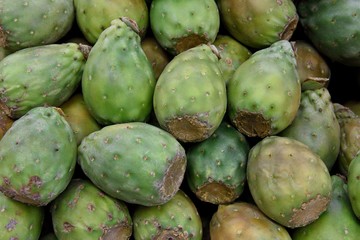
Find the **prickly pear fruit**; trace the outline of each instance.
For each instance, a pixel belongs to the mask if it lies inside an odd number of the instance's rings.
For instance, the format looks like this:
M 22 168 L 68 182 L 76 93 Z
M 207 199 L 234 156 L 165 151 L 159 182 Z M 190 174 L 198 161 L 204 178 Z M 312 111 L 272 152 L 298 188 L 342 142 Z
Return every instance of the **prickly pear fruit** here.
M 213 134 L 207 139 L 199 143 L 192 145 L 187 151 L 187 158 L 188 162 L 187 166 L 186 179 L 190 188 L 200 200 L 216 204 L 223 204 L 232 202 L 239 197 L 243 191 L 246 178 L 246 166 L 249 149 L 249 144 L 244 136 L 233 127 L 226 122 L 222 122 Z
M 2 0 L 0 3 L 0 46 L 10 50 L 15 51 L 26 48 L 54 43 L 61 39 L 72 27 L 75 17 L 73 0 L 64 0 L 50 1 L 46 0 L 26 1 Z
M 360 219 L 360 167 L 360 154 L 358 153 L 352 160 L 349 165 L 348 172 L 348 190 L 350 201 L 353 211 L 357 217 L 358 218 Z
M 220 18 L 217 6 L 214 0 L 153 0 L 150 9 L 150 23 L 153 34 L 161 46 L 171 54 L 176 55 L 186 50 L 201 44 L 205 44 L 214 42 L 220 27 Z
M 316 220 L 327 208 L 330 201 L 332 185 L 331 184 L 331 177 L 325 164 L 318 155 L 313 152 L 308 146 L 296 140 L 285 137 L 275 136 L 271 136 L 263 139 L 250 149 L 248 160 L 247 171 L 247 179 L 250 192 L 256 204 L 263 213 L 275 221 L 286 227 L 293 228 L 304 226 Z
M 129 123 L 114 124 L 92 133 L 83 139 L 79 147 L 78 161 L 84 172 L 98 187 L 111 196 L 127 202 L 148 206 L 162 204 L 170 200 L 177 192 L 182 182 L 185 173 L 186 165 L 186 157 L 185 150 L 175 138 L 167 132 L 159 128 L 149 124 L 141 122 L 133 122 Z
M 246 202 L 236 202 L 226 205 L 219 205 L 217 210 L 212 216 L 210 224 L 210 235 L 211 239 L 228 239 L 247 240 L 251 239 L 272 240 L 276 239 L 279 240 L 291 240 L 290 235 L 284 227 L 274 222 L 260 211 L 257 206 Z
M 81 79 L 86 59 L 86 55 L 89 50 L 89 46 L 71 43 L 65 44 L 53 44 L 28 48 L 20 50 L 9 55 L 0 62 L 0 100 L 6 109 L 8 115 L 12 118 L 19 118 L 32 108 L 40 106 L 59 106 L 69 98 L 80 84 Z
M 18 239 L 34 240 L 38 240 L 41 233 L 43 223 L 44 215 L 44 209 L 40 207 L 31 206 L 9 198 L 0 192 L 0 226 L 1 230 L 0 235 L 1 239 L 7 240 Z
M 275 43 L 269 47 L 256 52 L 248 59 L 239 66 L 233 76 L 229 81 L 227 86 L 228 112 L 229 118 L 237 129 L 244 134 L 250 137 L 264 137 L 276 134 L 288 127 L 294 119 L 300 104 L 301 92 L 301 87 L 298 73 L 296 67 L 296 61 L 291 43 L 286 40 L 282 40 Z
M 134 211 L 133 215 L 134 231 L 134 240 L 163 239 L 194 240 L 202 240 L 202 221 L 199 215 L 196 207 L 190 198 L 180 189 L 171 200 L 164 204 L 157 206 L 146 207 L 144 206 L 137 206 Z
M 141 37 L 145 37 L 149 23 L 149 17 L 148 8 L 144 0 L 108 0 L 104 1 L 94 0 L 74 0 L 75 11 L 76 15 L 77 24 L 84 36 L 91 44 L 95 44 L 102 32 L 111 25 L 111 21 L 118 18 L 125 17 L 130 18 L 137 22 L 139 29 L 139 33 Z
M 65 119 L 70 125 L 74 132 L 78 146 L 84 137 L 95 131 L 100 130 L 101 127 L 91 115 L 88 110 L 84 101 L 81 93 L 77 93 L 73 95 L 73 96 L 60 106 L 64 114 Z
M 292 36 L 298 24 L 298 17 L 295 5 L 291 0 L 283 0 L 279 1 L 269 0 L 219 0 L 217 1 L 223 25 L 235 39 L 249 47 L 258 48 L 262 48 L 267 47 L 280 40 L 289 40 Z
M 120 239 L 124 240 L 129 239 L 132 234 L 132 220 L 126 204 L 109 196 L 104 193 L 89 181 L 77 178 L 72 180 L 64 192 L 53 201 L 51 205 L 51 214 L 54 231 L 58 239 L 86 239 L 90 240 L 107 239 Z
M 152 67 L 141 47 L 141 40 L 139 35 L 134 31 L 132 27 L 136 28 L 136 23 L 127 18 L 113 20 L 110 26 L 102 32 L 90 53 L 84 69 L 82 81 L 82 91 L 84 100 L 91 114 L 99 124 L 104 125 L 135 121 L 146 121 L 152 109 L 152 99 L 155 86 L 155 79 Z
M 280 136 L 288 137 L 299 141 L 305 144 L 323 160 L 330 172 L 337 159 L 340 148 L 340 127 L 335 114 L 329 91 L 325 88 L 321 88 L 319 89 L 303 91 L 301 95 L 301 103 L 296 116 L 292 123 L 283 131 L 278 134 Z
M 52 107 L 37 107 L 32 109 L 22 117 L 16 120 L 0 141 L 0 189 L 5 195 L 18 201 L 37 206 L 42 206 L 46 205 L 58 196 L 67 186 L 74 172 L 76 162 L 77 150 L 76 140 L 73 131 L 58 108 Z
M 174 137 L 183 142 L 199 142 L 208 138 L 217 128 L 220 124 L 226 111 L 226 107 L 227 103 L 225 82 L 223 78 L 218 59 L 209 45 L 202 44 L 181 53 L 174 57 L 167 65 L 160 76 L 156 84 L 153 100 L 154 110 L 157 119 L 161 127 L 172 134 Z
M 7 115 L 4 109 L 2 109 L 1 103 L 0 105 L 0 141 L 1 139 L 9 128 L 11 127 L 14 121 L 14 120 L 7 116 Z
M 323 0 L 303 0 L 298 3 L 297 9 L 299 14 L 301 26 L 303 26 L 304 32 L 315 46 L 317 50 L 332 60 L 348 66 L 360 66 L 360 42 L 357 37 L 360 33 L 359 21 L 360 9 L 360 5 L 358 0 L 339 0 L 335 1 Z
M 357 239 L 360 234 L 360 225 L 351 207 L 348 194 L 347 185 L 343 177 L 336 175 L 331 175 L 332 183 L 332 192 L 330 204 L 325 212 L 315 221 L 303 227 L 295 229 L 292 235 L 292 240 L 316 240 L 341 239 L 350 240 Z

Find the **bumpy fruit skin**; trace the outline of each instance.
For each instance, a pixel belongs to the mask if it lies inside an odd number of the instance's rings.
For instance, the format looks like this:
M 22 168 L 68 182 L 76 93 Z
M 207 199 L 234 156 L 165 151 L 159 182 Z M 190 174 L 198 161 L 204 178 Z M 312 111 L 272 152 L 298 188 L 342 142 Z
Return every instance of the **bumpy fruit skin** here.
M 248 59 L 239 66 L 233 76 L 229 81 L 227 86 L 228 114 L 229 118 L 237 129 L 241 132 L 250 137 L 264 137 L 276 134 L 288 127 L 294 119 L 300 105 L 301 91 L 301 87 L 298 73 L 296 67 L 296 61 L 291 43 L 286 40 L 282 40 L 273 44 L 269 47 L 256 52 Z
M 319 88 L 321 89 L 303 91 L 301 97 L 301 103 L 296 116 L 292 123 L 283 131 L 278 134 L 280 136 L 288 137 L 299 141 L 305 144 L 323 160 L 330 172 L 337 159 L 340 149 L 340 127 L 334 111 L 334 109 L 329 91 L 325 88 Z
M 19 118 L 32 108 L 40 106 L 59 106 L 69 98 L 80 84 L 84 66 L 86 61 L 86 54 L 89 49 L 88 46 L 71 43 L 65 44 L 53 44 L 42 46 L 32 47 L 20 50 L 5 57 L 0 63 L 0 101 L 7 109 L 7 114 L 12 118 Z
M 219 51 L 220 56 L 220 60 L 219 60 L 225 82 L 228 83 L 229 79 L 231 79 L 234 73 L 239 66 L 251 56 L 251 53 L 249 49 L 230 36 L 228 35 L 222 35 L 218 34 L 213 44 L 216 46 Z
M 332 183 L 332 190 L 331 201 L 326 211 L 315 221 L 303 227 L 295 229 L 292 235 L 292 240 L 320 240 L 337 239 L 350 240 L 357 239 L 360 235 L 360 225 L 351 207 L 348 194 L 347 185 L 343 177 L 339 175 L 331 175 Z
M 112 20 L 123 17 L 127 17 L 132 19 L 138 23 L 140 37 L 145 37 L 149 23 L 149 17 L 148 8 L 144 0 L 78 0 L 74 0 L 74 3 L 77 23 L 82 33 L 89 43 L 95 44 L 102 32 L 111 25 Z
M 248 159 L 247 172 L 247 179 L 249 188 L 252 196 L 256 204 L 262 212 L 272 219 L 285 227 L 294 228 L 304 226 L 316 220 L 327 208 L 330 201 L 332 185 L 331 184 L 331 177 L 325 163 L 306 145 L 296 140 L 285 137 L 275 136 L 271 136 L 263 139 L 251 148 Z
M 65 189 L 73 175 L 76 162 L 77 150 L 76 140 L 72 129 L 57 108 L 53 107 L 36 107 L 15 122 L 0 141 L 0 189 L 5 195 L 18 201 L 37 206 L 42 206 L 46 205 L 54 199 Z
M 54 231 L 58 239 L 62 240 L 85 239 L 91 240 L 106 239 L 119 239 L 124 240 L 129 239 L 132 234 L 132 220 L 126 204 L 105 194 L 92 183 L 90 181 L 76 178 L 72 180 L 63 193 L 52 202 L 51 207 L 51 214 Z
M 347 177 L 349 165 L 354 158 L 357 154 L 360 149 L 360 144 L 359 140 L 360 132 L 360 117 L 357 115 L 350 109 L 338 103 L 333 104 L 336 116 L 340 126 L 340 149 L 338 158 L 339 168 L 340 172 Z
M 219 205 L 217 210 L 213 215 L 210 222 L 210 235 L 211 239 L 228 239 L 247 240 L 251 239 L 272 240 L 291 240 L 290 235 L 284 227 L 274 222 L 261 212 L 257 207 L 258 206 L 245 202 L 235 202 L 227 205 Z
M 91 115 L 88 110 L 84 101 L 81 93 L 76 93 L 70 97 L 67 101 L 60 106 L 64 114 L 65 119 L 70 125 L 74 132 L 78 146 L 84 137 L 95 131 L 100 130 L 101 127 Z
M 0 238 L 6 240 L 26 239 L 27 240 L 38 240 L 42 230 L 43 221 L 44 217 L 44 209 L 40 207 L 31 206 L 14 200 L 6 196 L 0 192 L 0 226 L 1 230 L 0 234 Z
M 91 180 L 92 182 L 109 195 L 124 201 L 147 206 L 163 204 L 168 201 L 175 195 L 181 184 L 184 177 L 186 166 L 186 157 L 185 150 L 175 138 L 164 130 L 146 123 L 138 122 L 132 122 L 130 123 L 116 124 L 105 127 L 85 137 L 79 147 L 78 156 L 78 161 L 84 172 Z
M 203 235 L 202 228 L 202 221 L 196 207 L 190 198 L 180 189 L 171 200 L 164 204 L 157 206 L 148 207 L 140 206 L 136 207 L 133 214 L 134 232 L 134 239 L 137 240 L 173 239 L 184 240 L 201 240 Z
M 298 17 L 295 5 L 291 0 L 284 0 L 280 1 L 270 0 L 217 0 L 222 22 L 224 26 L 234 38 L 246 46 L 256 48 L 262 48 L 267 47 L 280 40 L 289 40 L 292 36 L 295 29 L 298 23 Z
M 132 28 L 130 24 L 125 23 L 125 19 L 114 19 L 109 27 L 102 32 L 90 53 L 84 69 L 82 80 L 82 91 L 84 100 L 91 114 L 99 124 L 104 125 L 136 121 L 146 121 L 152 109 L 152 99 L 155 86 L 155 79 L 152 67 L 141 47 L 141 41 L 140 37 Z
M 181 53 L 174 57 L 167 65 L 160 76 L 156 84 L 153 100 L 154 110 L 157 119 L 161 127 L 172 134 L 174 137 L 183 142 L 199 142 L 208 138 L 217 128 L 220 124 L 225 114 L 227 105 L 225 80 L 224 81 L 217 56 L 212 51 L 210 45 L 202 44 Z
M 226 122 L 222 122 L 215 132 L 207 139 L 199 143 L 191 145 L 187 152 L 187 158 L 188 162 L 187 166 L 186 179 L 190 188 L 200 200 L 216 204 L 223 204 L 232 202 L 240 196 L 243 191 L 246 178 L 246 166 L 248 153 L 250 148 L 247 139 L 231 125 Z
M 360 154 L 357 154 L 353 159 L 349 165 L 348 172 L 348 190 L 350 201 L 353 211 L 359 220 L 360 218 L 360 168 Z
M 73 24 L 75 16 L 73 0 L 64 0 L 50 1 L 46 0 L 26 1 L 2 0 L 0 3 L 0 47 L 4 47 L 9 50 L 14 51 L 30 47 L 55 43 L 69 32 Z
M 348 66 L 360 66 L 360 43 L 358 36 L 360 33 L 359 23 L 360 9 L 360 5 L 358 0 L 339 0 L 335 1 L 323 0 L 301 0 L 297 7 L 300 18 L 300 23 L 302 24 L 305 33 L 313 43 L 317 50 L 332 60 Z
M 186 50 L 201 44 L 213 43 L 218 33 L 220 26 L 220 15 L 216 4 L 214 0 L 153 0 L 150 9 L 150 23 L 153 34 L 161 46 L 171 54 L 176 55 Z

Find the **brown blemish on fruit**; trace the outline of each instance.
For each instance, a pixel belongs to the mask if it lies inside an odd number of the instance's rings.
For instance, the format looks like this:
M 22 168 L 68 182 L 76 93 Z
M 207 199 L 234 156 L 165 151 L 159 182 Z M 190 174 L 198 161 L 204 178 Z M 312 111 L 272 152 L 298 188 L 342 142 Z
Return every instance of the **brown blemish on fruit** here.
M 69 233 L 74 230 L 75 227 L 70 223 L 68 222 L 64 222 L 63 225 L 63 230 L 65 233 Z
M 184 38 L 177 39 L 175 48 L 176 54 L 178 54 L 191 48 L 199 45 L 208 43 L 208 39 L 203 35 L 191 34 L 191 35 L 183 37 Z
M 287 25 L 285 27 L 283 31 L 279 35 L 280 40 L 289 40 L 292 36 L 294 32 L 297 27 L 297 26 L 299 19 L 298 15 L 296 14 L 293 18 L 289 19 L 289 21 Z
M 189 239 L 189 236 L 182 231 L 183 230 L 179 228 L 178 230 L 172 229 L 159 229 L 159 230 L 155 238 L 153 239 L 162 240 L 185 240 Z
M 2 48 L 6 47 L 7 43 L 6 45 L 6 33 L 2 27 L 0 25 L 0 47 L 4 47 Z
M 223 183 L 219 182 L 208 182 L 202 186 L 197 189 L 196 192 L 197 197 L 203 201 L 208 202 L 215 204 L 218 204 L 229 203 L 236 199 L 238 196 L 235 191 L 235 188 L 229 186 Z
M 265 119 L 261 113 L 246 111 L 247 110 L 238 111 L 236 117 L 232 120 L 235 126 L 239 131 L 243 133 L 249 137 L 260 137 L 262 138 L 270 135 L 271 133 L 271 123 L 270 121 Z
M 122 222 L 122 223 L 115 226 L 111 228 L 103 228 L 103 235 L 98 239 L 101 240 L 115 240 L 113 239 L 120 240 L 129 240 L 132 234 L 132 225 L 131 225 L 127 222 Z

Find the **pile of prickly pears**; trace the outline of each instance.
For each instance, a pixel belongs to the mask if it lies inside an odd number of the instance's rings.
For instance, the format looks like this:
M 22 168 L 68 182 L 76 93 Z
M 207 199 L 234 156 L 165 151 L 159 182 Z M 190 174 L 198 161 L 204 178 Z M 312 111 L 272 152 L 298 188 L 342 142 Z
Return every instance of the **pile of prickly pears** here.
M 297 240 L 360 239 L 360 0 L 84 0 L 0 0 L 0 240 L 210 240 Z

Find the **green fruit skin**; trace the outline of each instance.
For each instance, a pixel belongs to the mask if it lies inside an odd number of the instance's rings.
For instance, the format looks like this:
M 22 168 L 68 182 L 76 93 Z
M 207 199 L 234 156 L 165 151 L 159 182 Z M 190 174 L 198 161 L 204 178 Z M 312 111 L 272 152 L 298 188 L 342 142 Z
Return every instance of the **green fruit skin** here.
M 90 53 L 84 69 L 82 80 L 82 91 L 84 100 L 91 114 L 100 125 L 108 125 L 116 123 L 142 121 L 146 121 L 152 109 L 152 99 L 156 81 L 154 75 L 151 65 L 141 47 L 141 40 L 139 35 L 129 27 L 126 23 L 119 19 L 116 19 L 111 22 L 111 26 L 102 32 Z
M 339 0 L 335 1 L 323 0 L 309 0 L 305 1 L 300 1 L 297 7 L 300 18 L 300 22 L 303 27 L 305 33 L 313 43 L 317 50 L 332 60 L 348 66 L 360 66 L 360 42 L 358 38 L 360 31 L 358 24 L 360 13 L 360 6 L 358 0 Z
M 173 198 L 166 203 L 158 206 L 144 207 L 146 206 L 137 206 L 134 211 L 133 215 L 134 231 L 134 239 L 137 240 L 162 239 L 178 239 L 201 240 L 203 235 L 202 228 L 202 221 L 195 205 L 191 199 L 180 189 L 174 196 Z
M 234 38 L 246 46 L 259 49 L 270 46 L 272 44 L 280 40 L 289 40 L 292 36 L 295 29 L 298 23 L 298 17 L 295 5 L 291 0 L 273 1 L 275 0 L 217 0 L 222 22 L 224 26 Z
M 75 167 L 77 154 L 77 148 L 75 136 L 70 126 L 56 108 L 52 107 L 36 107 L 13 123 L 12 127 L 9 129 L 0 141 L 0 190 L 9 197 L 22 202 L 37 206 L 42 206 L 46 205 L 54 199 L 65 189 L 73 175 Z
M 285 137 L 275 136 L 271 136 L 263 139 L 250 149 L 248 160 L 247 170 L 247 180 L 251 195 L 259 209 L 272 219 L 285 227 L 294 228 L 304 226 L 316 220 L 326 209 L 330 201 L 331 189 L 331 177 L 325 163 L 306 145 L 296 140 Z
M 209 137 L 219 126 L 225 114 L 227 106 L 226 91 L 225 81 L 224 81 L 217 57 L 208 45 L 202 44 L 181 53 L 176 56 L 168 63 L 157 81 L 154 93 L 153 102 L 155 115 L 161 127 L 169 132 L 179 140 L 185 142 L 199 142 Z M 190 127 L 191 123 L 183 124 L 182 132 L 176 129 L 172 129 L 172 122 L 177 120 L 181 121 L 188 118 L 196 119 L 201 126 Z M 197 135 L 193 133 L 198 131 L 202 133 Z
M 360 234 L 360 225 L 351 207 L 348 194 L 347 185 L 342 177 L 337 175 L 331 175 L 332 183 L 332 192 L 331 201 L 326 211 L 315 221 L 306 226 L 295 229 L 292 235 L 292 240 L 320 240 L 337 239 L 350 240 L 357 239 Z
M 330 172 L 337 159 L 340 148 L 340 127 L 334 112 L 334 110 L 329 91 L 325 88 L 321 88 L 316 90 L 307 90 L 302 92 L 300 106 L 296 116 L 292 123 L 283 131 L 278 134 L 280 136 L 288 137 L 299 141 L 305 144 L 321 158 L 325 163 Z
M 78 156 L 78 160 L 81 167 L 85 174 L 90 178 L 92 182 L 109 195 L 124 201 L 130 203 L 148 206 L 162 204 L 170 200 L 175 194 L 179 188 L 184 176 L 186 167 L 186 157 L 185 150 L 175 138 L 164 130 L 146 123 L 138 122 L 132 122 L 130 123 L 116 124 L 105 127 L 98 131 L 92 133 L 83 139 L 79 147 Z
M 126 204 L 109 196 L 104 193 L 88 180 L 78 179 L 73 179 L 62 194 L 51 203 L 51 214 L 54 231 L 57 238 L 61 240 L 84 239 L 94 240 L 103 239 L 110 239 L 106 237 L 116 234 L 118 239 L 129 239 L 132 234 L 132 220 Z
M 249 49 L 230 36 L 228 35 L 222 35 L 218 34 L 213 44 L 216 46 L 220 53 L 220 66 L 222 70 L 225 82 L 228 83 L 229 79 L 231 79 L 237 68 L 252 55 Z
M 213 43 L 218 33 L 220 26 L 220 15 L 216 4 L 214 0 L 199 0 L 195 1 L 191 0 L 153 0 L 150 9 L 150 26 L 155 37 L 161 46 L 167 51 L 173 55 L 177 55 L 179 53 L 203 43 Z
M 359 184 L 360 178 L 360 154 L 357 154 L 350 163 L 349 165 L 348 174 L 348 192 L 352 209 L 359 220 L 360 218 L 360 182 Z
M 0 238 L 5 240 L 15 239 L 38 240 L 41 233 L 44 217 L 44 209 L 40 207 L 31 206 L 14 200 L 6 196 L 0 192 L 0 226 L 1 230 L 0 234 Z
M 74 132 L 78 146 L 84 137 L 95 131 L 100 130 L 101 127 L 91 115 L 88 110 L 84 101 L 81 93 L 77 93 L 73 95 L 64 103 L 60 107 L 65 114 L 64 116 L 66 120 L 70 125 Z
M 291 240 L 291 238 L 285 227 L 278 224 L 273 221 L 261 212 L 256 205 L 245 202 L 236 202 L 224 205 L 223 204 L 219 205 L 217 210 L 213 215 L 210 222 L 210 233 L 211 239 L 228 239 L 247 240 L 251 239 L 266 240 Z
M 46 0 L 28 1 L 24 1 L 2 0 L 0 3 L 0 47 L 4 47 L 12 51 L 16 51 L 25 48 L 55 43 L 68 33 L 72 26 L 75 18 L 75 14 L 73 0 L 64 0 L 50 1 Z
M 232 202 L 240 196 L 244 189 L 246 177 L 246 166 L 248 154 L 250 148 L 247 139 L 231 125 L 224 121 L 220 125 L 214 133 L 207 139 L 199 143 L 192 145 L 187 151 L 187 158 L 188 162 L 187 166 L 186 179 L 190 188 L 200 200 L 216 204 L 223 204 Z
M 148 8 L 144 0 L 109 0 L 105 1 L 91 0 L 74 0 L 74 3 L 77 23 L 84 36 L 91 44 L 95 44 L 102 32 L 111 25 L 112 20 L 122 17 L 128 17 L 134 20 L 138 25 L 141 37 L 145 37 L 149 23 L 149 15 Z
M 82 51 L 83 46 L 73 43 L 65 44 L 53 44 L 22 49 L 7 56 L 0 62 L 0 100 L 8 109 L 8 115 L 13 118 L 19 118 L 32 108 L 40 106 L 59 106 L 69 98 L 80 84 L 81 79 L 86 59 Z
M 258 51 L 252 54 L 251 57 L 244 62 L 238 67 L 233 76 L 229 81 L 227 87 L 228 109 L 228 114 L 229 118 L 239 131 L 250 137 L 264 137 L 276 134 L 288 127 L 294 119 L 300 105 L 301 91 L 301 86 L 298 73 L 296 67 L 296 61 L 290 41 L 282 40 L 273 44 L 269 47 Z

